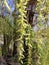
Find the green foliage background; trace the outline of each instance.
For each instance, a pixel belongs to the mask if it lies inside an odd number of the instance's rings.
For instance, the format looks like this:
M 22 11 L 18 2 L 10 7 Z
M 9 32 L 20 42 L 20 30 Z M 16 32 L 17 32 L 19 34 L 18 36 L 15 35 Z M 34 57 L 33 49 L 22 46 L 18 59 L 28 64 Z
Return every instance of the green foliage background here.
M 29 0 L 17 0 L 15 4 L 15 9 L 13 13 L 12 14 L 13 22 L 14 26 L 12 26 L 12 23 L 10 21 L 9 16 L 5 17 L 0 16 L 0 35 L 1 33 L 4 37 L 4 44 L 1 48 L 0 46 L 1 52 L 0 56 L 1 55 L 5 56 L 5 58 L 6 58 L 9 52 L 9 50 L 13 51 L 10 53 L 12 53 L 11 62 L 8 63 L 12 65 L 13 61 L 14 60 L 22 65 L 49 65 L 49 27 L 48 26 L 46 27 L 48 19 L 47 16 L 49 13 L 49 0 L 44 1 L 42 0 L 37 0 L 37 6 L 35 10 L 36 10 L 36 11 L 39 15 L 37 19 L 38 23 L 36 24 L 38 27 L 39 28 L 38 31 L 35 32 L 29 23 L 28 23 L 26 14 L 27 12 L 27 4 Z M 41 20 L 42 22 L 42 17 L 44 19 L 44 23 L 42 26 Z M 19 13 L 20 14 L 16 14 L 16 7 L 17 9 Z M 13 52 L 15 51 L 15 53 L 13 56 Z M 9 8 L 8 6 L 7 8 Z

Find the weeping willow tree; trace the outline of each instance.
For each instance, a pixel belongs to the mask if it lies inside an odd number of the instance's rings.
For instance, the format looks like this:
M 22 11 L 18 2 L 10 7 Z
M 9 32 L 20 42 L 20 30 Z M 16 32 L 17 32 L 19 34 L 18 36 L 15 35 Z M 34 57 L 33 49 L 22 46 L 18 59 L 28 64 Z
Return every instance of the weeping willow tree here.
M 3 8 L 1 8 L 0 21 L 0 31 L 1 35 L 3 35 L 4 40 L 4 44 L 2 46 L 2 54 L 6 59 L 7 54 L 9 53 L 9 49 L 10 45 L 12 45 L 13 44 L 12 41 L 12 37 L 13 39 L 12 35 L 13 29 L 12 24 L 9 18 L 10 15 L 8 11 L 6 14 L 9 14 L 9 16 L 4 16 L 5 11 L 4 10 L 5 5 L 6 6 L 8 10 L 9 11 L 10 11 L 10 6 L 9 8 L 8 4 L 6 0 L 2 0 L 0 1 L 2 5 L 0 6 Z M 11 44 L 10 44 L 10 43 L 11 43 Z
M 31 29 L 31 26 L 28 23 L 27 21 L 26 13 L 27 11 L 26 11 L 26 7 L 28 2 L 29 2 L 26 0 L 26 2 L 25 1 L 22 1 L 20 0 L 20 1 L 17 1 L 17 4 L 14 5 L 17 6 L 18 9 L 18 11 L 20 14 L 18 16 L 16 16 L 16 11 L 14 10 L 14 13 L 12 13 L 12 15 L 14 19 L 14 34 L 13 35 L 14 35 L 13 40 L 14 41 L 14 47 L 15 49 L 13 49 L 13 55 L 14 55 L 14 59 L 16 57 L 16 59 L 15 59 L 17 62 L 23 63 L 23 60 L 25 56 L 23 53 L 26 52 L 24 49 L 24 44 L 25 44 L 25 46 L 27 46 L 28 47 L 27 53 L 28 52 L 27 58 L 26 59 L 28 60 L 26 62 L 27 64 L 31 64 L 31 62 L 30 61 L 31 61 L 31 56 L 32 56 L 32 54 L 30 55 L 30 53 L 32 49 L 32 47 L 29 47 L 29 44 L 31 46 L 32 43 L 31 43 L 31 41 L 30 41 L 31 39 L 30 38 L 31 35 L 30 35 L 30 32 L 31 30 L 30 29 Z M 4 30 L 4 34 L 5 36 L 4 36 L 4 40 L 5 42 L 4 42 L 4 46 L 3 46 L 3 54 L 4 56 L 7 56 L 8 53 L 9 44 L 10 44 L 11 40 L 9 40 L 10 38 L 7 39 L 7 34 L 8 34 L 8 31 L 10 31 L 8 30 L 8 26 L 6 25 L 7 27 L 5 28 L 5 30 L 3 29 Z M 5 34 L 5 30 L 6 30 L 6 28 L 7 28 L 7 33 Z M 8 19 L 5 22 L 7 22 L 8 23 L 9 22 Z M 24 43 L 24 39 L 26 39 L 26 42 Z M 11 33 L 8 36 L 11 36 Z M 5 3 L 7 5 L 7 3 Z M 8 40 L 10 41 L 8 42 Z M 28 29 L 28 32 L 27 32 Z M 30 27 L 28 28 L 28 27 Z M 29 39 L 27 40 L 27 39 Z M 30 58 L 30 60 L 29 59 Z M 8 8 L 9 8 L 9 7 Z M 12 31 L 11 31 L 12 32 Z M 31 33 L 32 34 L 32 33 Z M 31 43 L 31 44 L 30 43 Z M 15 47 L 16 46 L 16 47 Z M 30 51 L 29 50 L 30 50 Z
M 14 46 L 15 49 L 13 49 L 17 51 L 14 52 L 14 55 L 17 60 L 17 62 L 19 62 L 24 65 L 35 65 L 39 64 L 39 60 L 38 57 L 39 59 L 38 54 L 39 56 L 38 52 L 39 53 L 38 49 L 38 45 L 34 40 L 33 42 L 34 38 L 34 30 L 33 32 L 31 25 L 27 22 L 26 11 L 27 1 L 28 0 L 24 1 L 19 0 L 19 2 L 18 0 L 16 6 L 18 9 L 19 14 L 17 17 L 14 13 L 16 12 L 14 10 L 13 16 L 14 14 L 14 27 L 15 25 L 14 30 L 14 34 L 15 32 L 14 37 L 14 43 L 15 41 Z M 37 52 L 36 53 L 36 51 L 37 51 Z
M 38 43 L 38 47 L 40 55 L 40 65 L 48 65 L 49 63 L 48 64 L 49 61 L 47 60 L 48 58 L 48 53 L 49 55 L 48 48 L 49 50 L 48 46 L 49 47 L 48 39 L 49 35 L 48 37 L 49 30 L 48 21 L 49 21 L 48 17 L 49 19 L 48 13 L 49 15 L 49 10 L 48 12 L 49 8 L 48 10 L 49 5 L 49 1 L 47 0 L 42 1 L 44 0 L 39 1 L 41 0 L 36 0 L 38 1 L 37 4 L 36 12 L 38 12 L 39 16 L 37 18 L 37 22 L 39 23 L 36 24 L 38 27 L 39 28 L 37 32 L 35 33 L 37 34 L 35 38 L 36 38 L 36 42 Z M 44 23 L 44 24 L 43 25 L 43 23 Z
M 0 18 L 0 25 L 1 23 L 0 32 L 2 36 L 3 34 L 4 40 L 3 51 L 2 50 L 3 54 L 2 52 L 3 56 L 5 53 L 5 57 L 8 52 L 8 50 L 12 37 L 12 32 L 11 31 L 13 30 L 10 22 L 8 18 L 9 17 L 4 18 L 4 20 L 1 16 Z M 7 48 L 6 49 L 6 47 L 7 47 Z
M 1 41 L 5 44 L 0 44 L 1 45 L 0 49 L 1 55 L 0 53 L 1 56 L 0 57 L 4 57 L 5 58 L 2 62 L 5 60 L 6 60 L 6 63 L 9 64 L 11 63 L 13 59 L 12 60 L 13 56 L 12 57 L 13 49 L 13 29 L 11 21 L 10 22 L 9 17 L 5 16 L 7 17 L 2 18 L 1 16 L 0 19 L 0 25 L 1 23 L 0 32 L 1 34 L 0 35 L 3 35 L 3 41 Z M 8 61 L 8 59 L 9 59 L 9 60 Z
M 48 38 L 49 37 L 48 32 L 49 34 L 49 28 L 45 29 L 43 30 L 45 31 L 38 32 L 37 36 L 38 35 L 39 35 L 37 39 L 38 46 L 40 53 L 40 64 L 42 65 L 46 65 L 47 64 L 48 65 L 49 63 L 48 56 L 49 58 L 48 54 L 49 54 L 48 50 L 49 52 L 49 47 L 48 49 L 49 45 Z
M 11 16 L 12 14 L 13 20 L 13 28 L 12 26 L 9 19 L 7 18 L 9 17 L 2 18 L 1 16 L 0 19 L 1 26 L 0 29 L 1 27 L 0 31 L 2 31 L 4 35 L 4 43 L 2 53 L 6 58 L 9 52 L 9 45 L 11 48 L 12 46 L 12 50 L 11 49 L 10 52 L 12 51 L 12 56 L 12 60 L 16 61 L 16 62 L 21 64 L 22 65 L 48 65 L 49 63 L 48 59 L 49 55 L 49 51 L 48 53 L 49 49 L 48 50 L 49 46 L 49 41 L 48 43 L 49 38 L 48 33 L 49 35 L 49 28 L 46 27 L 47 22 L 48 18 L 47 20 L 47 14 L 49 13 L 48 9 L 49 5 L 49 1 L 48 0 L 44 1 L 46 0 L 42 1 L 44 0 L 39 1 L 41 0 L 34 0 L 36 1 L 33 0 L 30 2 L 30 1 L 28 0 L 16 0 L 18 1 L 15 0 L 15 9 L 12 13 Z M 38 22 L 34 25 L 32 20 L 33 20 L 34 13 L 37 13 L 40 15 L 38 16 L 36 22 Z M 33 2 L 37 2 L 37 7 L 35 11 L 36 12 L 33 11 L 32 13 L 32 10 L 31 12 L 33 4 L 32 3 L 35 3 Z M 32 26 L 34 26 L 37 25 L 38 27 L 38 31 L 34 32 L 36 31 L 34 31 Z M 31 2 L 31 4 L 31 10 L 27 13 L 27 10 L 28 4 L 29 6 Z M 6 0 L 4 0 L 4 3 L 7 7 L 10 12 L 10 8 L 7 3 Z M 44 19 L 44 24 L 41 23 L 42 19 Z M 8 62 L 8 64 L 12 65 L 13 62 Z M 29 16 L 27 19 L 27 14 L 28 14 L 29 14 Z M 15 13 L 18 12 L 18 14 Z M 46 10 L 48 11 L 45 11 Z M 32 18 L 29 18 L 30 17 Z M 5 22 L 2 22 L 3 21 Z
M 16 59 L 16 61 L 22 63 L 20 64 L 28 65 L 32 64 L 31 65 L 33 64 L 32 58 L 32 54 L 33 50 L 32 51 L 33 47 L 32 49 L 33 45 L 34 42 L 33 41 L 34 36 L 34 32 L 31 27 L 31 26 L 27 21 L 27 15 L 26 17 L 27 9 L 27 5 L 28 1 L 26 0 L 27 1 L 22 0 L 24 1 L 20 0 L 18 1 L 17 2 L 16 7 L 17 7 L 19 14 L 17 15 L 15 14 L 16 10 L 16 8 L 14 12 L 13 11 L 14 23 L 14 50 L 15 50 L 13 54 L 14 54 L 14 56 Z

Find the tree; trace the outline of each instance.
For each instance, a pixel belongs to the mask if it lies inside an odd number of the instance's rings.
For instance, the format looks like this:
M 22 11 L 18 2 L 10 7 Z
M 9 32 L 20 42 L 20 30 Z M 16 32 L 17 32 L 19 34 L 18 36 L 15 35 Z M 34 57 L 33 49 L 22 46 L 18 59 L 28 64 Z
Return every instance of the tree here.
M 1 27 L 0 31 L 2 31 L 4 35 L 4 43 L 2 52 L 4 56 L 5 56 L 8 63 L 9 64 L 11 64 L 12 65 L 13 61 L 14 61 L 21 64 L 22 65 L 48 65 L 49 61 L 48 60 L 49 54 L 48 50 L 49 52 L 49 44 L 48 39 L 49 41 L 49 34 L 48 36 L 49 32 L 49 29 L 47 25 L 48 25 L 47 23 L 49 20 L 47 16 L 49 13 L 48 9 L 49 5 L 48 0 L 44 1 L 46 0 L 40 0 L 42 1 L 38 0 L 17 0 L 17 1 L 15 0 L 14 5 L 15 3 L 15 10 L 12 12 L 10 12 L 10 11 L 10 7 L 9 7 L 7 2 L 5 0 L 5 3 L 4 3 L 7 7 L 9 10 L 10 15 L 9 13 L 9 16 L 11 15 L 12 16 L 11 20 L 12 19 L 10 22 L 10 19 L 8 16 L 6 17 L 7 16 L 3 17 L 5 16 L 1 15 L 0 20 L 1 25 L 0 29 Z M 36 26 L 38 29 L 36 30 L 34 27 Z M 11 59 L 12 57 L 12 61 L 7 59 Z M 12 20 L 13 24 L 11 24 L 11 23 Z M 5 20 L 4 21 L 4 22 L 1 21 Z M 35 11 L 34 9 L 35 7 Z M 4 17 L 4 19 L 2 18 Z M 35 31 L 33 30 L 35 29 Z M 48 11 L 45 11 L 46 10 Z M 38 16 L 35 16 L 36 15 Z

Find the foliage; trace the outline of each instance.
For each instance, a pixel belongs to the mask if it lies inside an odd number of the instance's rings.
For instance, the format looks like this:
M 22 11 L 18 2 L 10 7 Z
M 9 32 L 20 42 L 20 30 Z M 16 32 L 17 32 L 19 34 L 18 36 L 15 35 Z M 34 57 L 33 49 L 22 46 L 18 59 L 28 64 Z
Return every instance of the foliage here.
M 15 8 L 14 12 L 12 12 L 9 16 L 5 16 L 5 17 L 1 15 L 0 20 L 0 33 L 4 35 L 4 44 L 1 49 L 1 46 L 0 48 L 1 52 L 1 56 L 2 54 L 6 57 L 7 57 L 9 53 L 10 56 L 9 51 L 10 50 L 12 51 L 10 51 L 12 54 L 11 59 L 12 57 L 12 62 L 9 62 L 10 65 L 13 61 L 13 60 L 21 64 L 22 65 L 49 65 L 49 27 L 47 25 L 48 20 L 49 21 L 48 17 L 49 11 L 49 0 L 44 1 L 46 0 L 37 0 L 36 14 L 37 12 L 38 14 L 38 16 L 36 20 L 37 24 L 34 25 L 37 25 L 38 29 L 38 31 L 34 31 L 30 24 L 28 22 L 27 17 L 26 13 L 27 15 L 27 4 L 29 0 L 16 0 L 18 1 L 15 0 Z M 6 5 L 9 11 L 10 11 L 10 8 L 7 3 L 6 0 L 5 0 L 4 4 Z M 11 15 L 13 19 L 12 20 L 13 24 L 12 25 L 11 21 L 9 17 Z M 18 14 L 15 13 L 18 11 Z

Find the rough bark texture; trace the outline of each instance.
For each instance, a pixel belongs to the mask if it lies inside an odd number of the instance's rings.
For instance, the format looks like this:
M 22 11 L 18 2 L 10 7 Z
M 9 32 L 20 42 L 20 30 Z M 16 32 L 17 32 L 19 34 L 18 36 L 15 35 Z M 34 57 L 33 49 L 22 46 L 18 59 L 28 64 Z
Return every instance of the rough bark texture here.
M 30 0 L 28 3 L 27 8 L 27 12 L 28 22 L 32 25 L 30 26 L 34 26 L 33 22 L 33 18 L 35 13 L 35 9 L 37 4 L 37 0 Z

